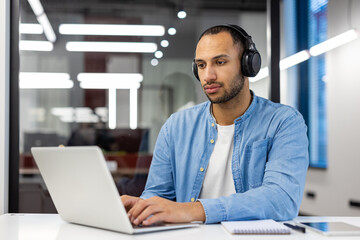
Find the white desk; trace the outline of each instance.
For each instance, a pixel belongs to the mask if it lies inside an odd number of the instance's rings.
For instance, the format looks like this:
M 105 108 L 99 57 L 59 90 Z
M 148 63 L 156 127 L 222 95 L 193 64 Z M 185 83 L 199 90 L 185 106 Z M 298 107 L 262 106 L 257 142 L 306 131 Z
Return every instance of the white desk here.
M 326 237 L 314 232 L 309 231 L 305 234 L 296 231 L 292 231 L 291 235 L 231 235 L 222 228 L 220 224 L 206 225 L 202 225 L 198 228 L 178 230 L 174 230 L 136 235 L 130 235 L 104 230 L 71 224 L 65 222 L 56 214 L 6 214 L 0 216 L 0 240 L 78 240 L 93 240 L 97 239 L 106 240 L 119 240 L 123 239 L 128 240 L 139 240 L 143 239 L 150 240 L 171 240 L 189 240 L 193 239 L 200 240 L 218 240 L 235 239 L 254 240 L 258 239 L 265 240 L 285 240 L 289 239 L 308 240 L 328 239 L 335 240 L 351 240 L 355 239 L 359 240 L 360 236 L 348 237 Z M 297 217 L 296 221 L 343 221 L 355 225 L 360 226 L 360 217 Z

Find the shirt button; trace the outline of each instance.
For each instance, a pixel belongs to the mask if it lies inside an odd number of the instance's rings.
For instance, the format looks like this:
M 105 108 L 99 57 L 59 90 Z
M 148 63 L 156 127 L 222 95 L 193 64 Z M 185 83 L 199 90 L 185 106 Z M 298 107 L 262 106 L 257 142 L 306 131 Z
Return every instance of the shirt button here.
M 213 127 L 216 125 L 213 123 L 210 125 Z
M 191 198 L 191 202 L 194 202 L 195 200 L 195 198 Z
M 210 141 L 213 145 L 214 141 L 212 138 Z
M 204 168 L 201 167 L 200 170 L 202 173 L 204 170 Z

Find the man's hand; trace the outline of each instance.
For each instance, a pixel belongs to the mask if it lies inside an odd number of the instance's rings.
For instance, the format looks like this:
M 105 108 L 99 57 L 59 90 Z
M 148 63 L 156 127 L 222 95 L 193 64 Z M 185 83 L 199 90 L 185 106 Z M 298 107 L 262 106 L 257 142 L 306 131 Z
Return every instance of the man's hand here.
M 197 221 L 205 221 L 205 214 L 201 202 L 181 203 L 174 202 L 160 197 L 153 197 L 145 200 L 140 198 L 134 199 L 127 199 L 128 206 L 132 205 L 133 207 L 128 211 L 128 215 L 132 223 L 136 225 L 142 224 L 145 225 L 150 225 L 159 222 L 164 222 L 175 223 Z M 124 197 L 124 199 L 128 197 Z
M 125 208 L 127 212 L 138 202 L 140 198 L 139 197 L 135 197 L 127 195 L 123 195 L 122 194 L 121 199 Z

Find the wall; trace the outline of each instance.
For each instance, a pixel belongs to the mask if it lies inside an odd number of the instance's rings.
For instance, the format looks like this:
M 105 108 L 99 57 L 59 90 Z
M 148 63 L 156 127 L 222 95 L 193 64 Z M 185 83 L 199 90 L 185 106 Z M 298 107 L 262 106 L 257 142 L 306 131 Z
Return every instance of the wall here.
M 342 46 L 327 53 L 326 57 L 327 69 L 327 95 L 328 141 L 328 168 L 325 170 L 313 169 L 309 169 L 305 190 L 305 194 L 301 208 L 301 212 L 313 215 L 337 215 L 360 216 L 360 208 L 349 207 L 349 200 L 355 200 L 360 202 L 360 189 L 359 185 L 360 179 L 360 136 L 360 96 L 359 92 L 360 88 L 360 71 L 359 67 L 360 57 L 360 37 L 357 40 Z M 346 31 L 352 27 L 360 29 L 360 1 L 352 1 L 352 6 L 348 7 L 349 1 L 340 1 L 330 0 L 328 4 L 328 36 L 333 37 Z M 314 199 L 306 197 L 306 192 L 312 192 L 316 194 Z
M 8 100 L 9 94 L 9 50 L 9 35 L 10 37 L 9 28 L 9 0 L 0 1 L 0 215 L 8 211 L 8 144 L 8 123 L 9 125 L 8 118 L 9 114 L 8 110 L 9 98 Z
M 266 18 L 267 18 L 266 12 L 241 12 L 238 17 L 240 26 L 242 26 L 252 38 L 261 56 L 261 62 L 262 68 L 267 66 L 268 59 L 267 54 L 267 38 L 266 34 L 267 22 Z M 270 97 L 269 96 L 269 79 L 268 77 L 253 83 L 250 82 L 250 89 L 252 89 L 256 95 L 266 98 Z

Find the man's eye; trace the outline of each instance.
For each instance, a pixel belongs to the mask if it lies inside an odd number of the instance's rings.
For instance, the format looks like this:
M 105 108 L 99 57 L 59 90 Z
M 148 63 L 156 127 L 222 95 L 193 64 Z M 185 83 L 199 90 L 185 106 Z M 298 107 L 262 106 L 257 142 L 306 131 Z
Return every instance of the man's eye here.
M 197 67 L 200 68 L 204 68 L 205 66 L 205 64 L 201 63 L 197 63 Z
M 225 64 L 225 61 L 222 61 L 221 60 L 217 61 L 218 66 L 219 65 L 221 65 Z

